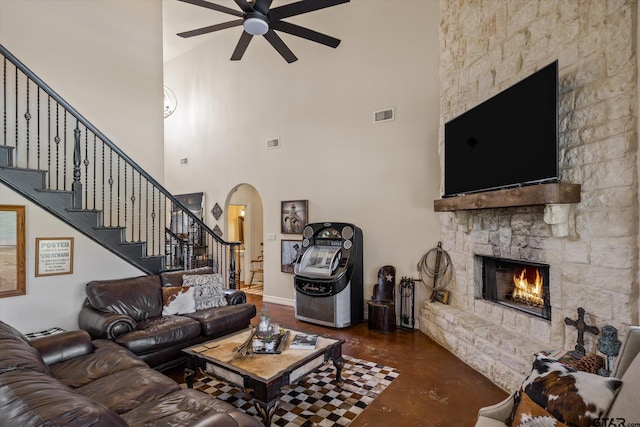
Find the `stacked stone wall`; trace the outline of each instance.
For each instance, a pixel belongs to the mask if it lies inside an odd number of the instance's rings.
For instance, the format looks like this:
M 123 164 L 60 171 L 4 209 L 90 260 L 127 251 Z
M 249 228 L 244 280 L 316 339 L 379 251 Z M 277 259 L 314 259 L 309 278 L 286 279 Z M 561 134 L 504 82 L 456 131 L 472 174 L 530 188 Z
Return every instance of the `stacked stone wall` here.
M 564 325 L 565 317 L 576 318 L 578 306 L 585 308 L 588 323 L 600 326 L 611 324 L 623 333 L 629 324 L 638 324 L 638 303 L 637 92 L 636 40 L 637 36 L 637 2 L 620 0 L 528 0 L 506 1 L 484 0 L 442 0 L 440 37 L 441 51 L 440 76 L 441 83 L 440 150 L 443 154 L 443 124 L 557 59 L 559 64 L 559 132 L 560 176 L 562 182 L 581 184 L 581 202 L 569 208 L 568 235 L 558 234 L 545 220 L 545 206 L 464 211 L 440 214 L 442 243 L 452 258 L 455 274 L 451 290 L 451 306 L 426 302 L 421 311 L 420 328 L 504 388 L 515 389 L 529 370 L 533 351 L 574 348 L 577 336 L 575 330 Z M 548 321 L 479 299 L 479 267 L 476 255 L 487 255 L 549 264 L 552 319 Z M 595 339 L 587 336 L 587 351 L 595 350 Z M 518 108 L 527 109 L 525 99 Z

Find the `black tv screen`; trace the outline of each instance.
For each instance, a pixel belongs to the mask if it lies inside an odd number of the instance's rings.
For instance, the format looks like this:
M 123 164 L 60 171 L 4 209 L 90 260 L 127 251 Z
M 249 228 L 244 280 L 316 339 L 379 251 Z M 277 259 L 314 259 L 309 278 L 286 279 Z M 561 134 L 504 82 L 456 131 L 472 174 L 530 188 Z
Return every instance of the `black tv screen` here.
M 558 63 L 556 61 L 445 124 L 444 134 L 444 197 L 545 182 L 558 181 Z

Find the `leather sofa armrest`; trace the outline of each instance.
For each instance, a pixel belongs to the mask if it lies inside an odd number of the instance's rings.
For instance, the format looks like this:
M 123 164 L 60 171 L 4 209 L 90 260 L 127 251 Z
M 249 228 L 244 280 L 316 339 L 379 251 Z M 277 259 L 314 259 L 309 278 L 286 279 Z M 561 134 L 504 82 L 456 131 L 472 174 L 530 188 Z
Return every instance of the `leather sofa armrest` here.
M 247 299 L 244 291 L 233 289 L 225 289 L 224 292 L 229 305 L 233 305 L 246 303 Z
M 30 341 L 31 346 L 38 350 L 42 358 L 47 365 L 58 363 L 77 357 L 91 353 L 93 351 L 93 347 L 89 333 L 83 330 L 76 330 L 59 333 L 36 339 Z
M 137 324 L 133 318 L 127 315 L 114 313 L 104 312 L 99 311 L 91 307 L 84 306 L 81 310 L 78 316 L 78 323 L 80 328 L 88 332 L 94 340 L 99 338 L 112 340 L 121 335 L 135 330 Z

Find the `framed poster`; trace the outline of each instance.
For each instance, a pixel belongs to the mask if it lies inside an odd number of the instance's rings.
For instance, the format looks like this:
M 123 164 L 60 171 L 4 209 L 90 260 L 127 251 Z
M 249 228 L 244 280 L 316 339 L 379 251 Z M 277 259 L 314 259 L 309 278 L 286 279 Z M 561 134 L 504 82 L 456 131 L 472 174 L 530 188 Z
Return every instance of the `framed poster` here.
M 6 297 L 22 295 L 26 295 L 26 260 L 25 256 L 26 252 L 25 237 L 25 206 L 5 205 L 0 205 L 0 297 Z
M 294 265 L 300 254 L 300 251 L 302 247 L 302 240 L 286 240 L 282 239 L 281 242 L 281 271 L 285 273 L 294 273 Z
M 65 237 L 61 238 L 36 238 L 36 270 L 35 277 L 68 274 L 73 274 L 73 247 L 74 239 L 71 237 Z
M 294 201 L 281 201 L 281 232 L 284 234 L 301 234 L 308 221 L 308 200 L 296 200 Z

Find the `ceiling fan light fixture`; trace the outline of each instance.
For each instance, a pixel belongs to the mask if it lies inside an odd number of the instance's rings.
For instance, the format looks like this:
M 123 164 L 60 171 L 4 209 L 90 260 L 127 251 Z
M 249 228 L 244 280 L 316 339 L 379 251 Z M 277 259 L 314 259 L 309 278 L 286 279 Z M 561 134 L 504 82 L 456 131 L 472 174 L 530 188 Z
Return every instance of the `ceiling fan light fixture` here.
M 267 33 L 269 29 L 269 25 L 264 19 L 256 17 L 249 17 L 244 20 L 243 25 L 245 31 L 250 34 L 254 36 L 263 35 Z

